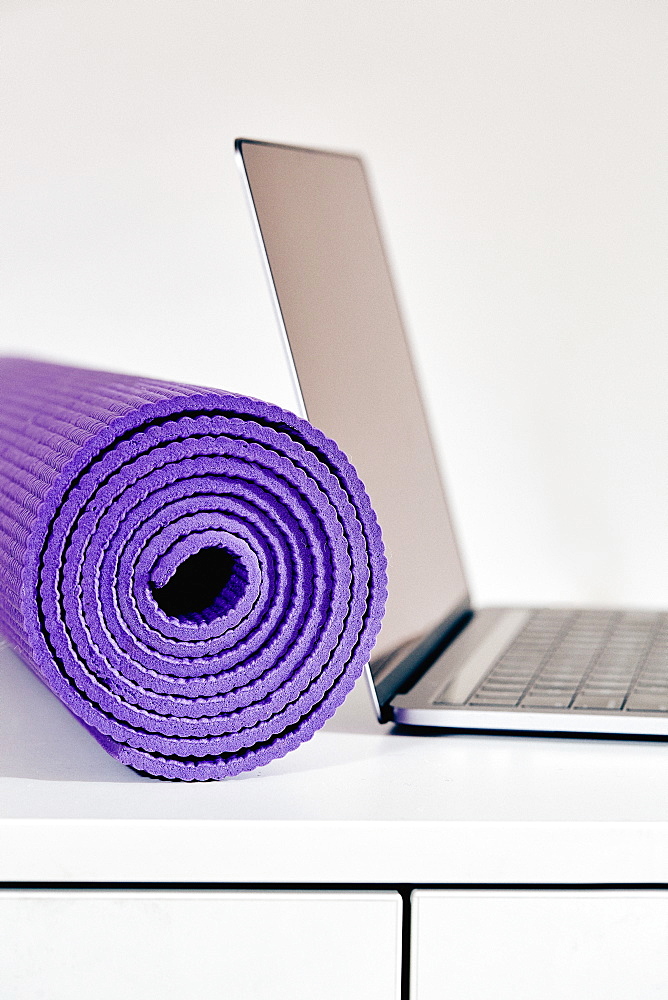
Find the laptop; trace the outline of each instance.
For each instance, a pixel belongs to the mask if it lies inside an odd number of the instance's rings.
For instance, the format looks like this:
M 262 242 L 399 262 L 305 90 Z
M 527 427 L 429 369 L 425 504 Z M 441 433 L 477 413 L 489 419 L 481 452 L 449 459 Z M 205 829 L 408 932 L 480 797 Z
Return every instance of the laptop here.
M 382 529 L 388 557 L 389 594 L 386 614 L 368 674 L 379 719 L 407 725 L 487 731 L 668 737 L 668 612 L 571 608 L 475 608 L 471 606 L 465 574 L 363 164 L 358 156 L 238 138 L 235 146 L 255 222 L 296 391 L 305 415 L 343 448 L 365 483 Z

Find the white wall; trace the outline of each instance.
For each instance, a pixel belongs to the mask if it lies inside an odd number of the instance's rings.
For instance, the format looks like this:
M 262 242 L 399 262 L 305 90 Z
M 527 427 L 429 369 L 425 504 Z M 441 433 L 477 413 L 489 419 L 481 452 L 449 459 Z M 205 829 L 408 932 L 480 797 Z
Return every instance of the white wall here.
M 232 153 L 233 138 L 240 135 L 363 152 L 369 161 L 408 325 L 413 336 L 476 597 L 479 601 L 571 601 L 668 605 L 668 203 L 667 194 L 668 9 L 663 0 L 508 2 L 500 0 L 284 0 L 275 3 L 244 0 L 79 0 L 75 2 L 4 0 L 0 9 L 2 115 L 0 153 L 0 349 L 225 386 L 290 404 L 290 388 Z

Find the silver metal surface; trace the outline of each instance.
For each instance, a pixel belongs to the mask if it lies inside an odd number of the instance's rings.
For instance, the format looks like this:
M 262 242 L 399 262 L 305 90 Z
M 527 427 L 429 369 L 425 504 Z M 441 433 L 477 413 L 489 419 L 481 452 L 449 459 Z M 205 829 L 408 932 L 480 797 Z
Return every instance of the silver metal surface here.
M 377 647 L 379 687 L 373 684 L 373 663 L 369 678 L 379 718 L 389 705 L 396 722 L 426 726 L 556 732 L 668 735 L 668 643 L 658 642 L 645 684 L 638 672 L 644 653 L 635 638 L 636 653 L 620 668 L 618 659 L 607 674 L 596 674 L 593 653 L 590 684 L 559 662 L 555 675 L 540 675 L 556 632 L 532 641 L 536 660 L 526 648 L 513 676 L 512 663 L 500 661 L 535 613 L 522 609 L 482 609 L 456 634 L 471 614 L 465 577 L 363 165 L 355 156 L 238 139 L 236 147 L 297 395 L 311 420 L 343 447 L 364 481 L 381 524 L 388 557 L 389 594 L 386 615 Z M 444 642 L 449 645 L 425 673 L 421 667 Z M 629 677 L 629 687 L 622 689 L 621 675 Z M 642 632 L 642 613 L 625 613 L 637 617 Z M 413 669 L 419 679 L 409 687 Z M 600 611 L 576 613 L 595 617 Z M 598 642 L 593 624 L 591 642 Z
M 665 735 L 668 718 L 668 616 L 667 612 L 605 609 L 545 609 L 526 611 L 494 609 L 475 613 L 472 621 L 408 694 L 396 696 L 392 702 L 392 718 L 407 724 L 449 726 L 459 728 L 483 728 Z
M 467 586 L 423 406 L 363 165 L 356 156 L 240 140 L 236 141 L 260 231 L 262 247 L 309 420 L 338 442 L 355 466 L 366 487 L 381 525 L 388 559 L 389 593 L 384 621 L 374 654 L 380 657 L 411 637 L 431 630 L 467 598 Z
M 245 168 L 240 146 L 235 145 L 235 156 L 242 180 L 244 191 L 250 211 L 255 236 L 271 297 L 275 315 L 281 338 L 281 343 L 288 367 L 297 405 L 297 415 L 307 419 L 307 413 L 297 371 L 291 349 L 275 285 L 273 281 L 268 259 L 266 254 L 258 217 L 255 207 L 251 190 Z
M 569 710 L 564 711 L 478 708 L 468 707 L 454 708 L 427 706 L 420 708 L 393 707 L 393 719 L 400 724 L 442 728 L 565 733 L 668 736 L 668 713 L 648 714 L 615 711 L 611 712 L 579 713 Z
M 393 710 L 415 708 L 431 705 L 445 691 L 456 704 L 463 704 L 468 696 L 528 620 L 530 612 L 524 609 L 497 609 L 477 610 L 470 623 L 444 651 L 408 693 L 395 696 L 392 701 Z

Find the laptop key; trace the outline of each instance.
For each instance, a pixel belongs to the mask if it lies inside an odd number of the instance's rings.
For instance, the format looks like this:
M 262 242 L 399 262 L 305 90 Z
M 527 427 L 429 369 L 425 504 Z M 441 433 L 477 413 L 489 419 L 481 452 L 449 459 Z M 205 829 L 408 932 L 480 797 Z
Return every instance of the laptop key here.
M 517 704 L 520 694 L 506 694 L 502 695 L 490 694 L 485 694 L 480 692 L 467 702 L 468 706 L 481 707 L 513 707 Z
M 583 692 L 578 695 L 573 704 L 573 708 L 581 710 L 612 711 L 621 709 L 625 697 L 616 693 L 607 695 L 594 692 Z
M 534 693 L 550 691 L 560 693 L 568 692 L 572 695 L 577 691 L 579 683 L 579 679 L 569 678 L 551 683 L 547 682 L 537 682 L 532 685 L 528 693 Z
M 584 688 L 585 691 L 595 695 L 616 694 L 626 695 L 630 685 L 630 679 L 623 682 L 605 681 L 601 680 L 597 681 L 589 679 Z
M 568 707 L 572 698 L 572 694 L 535 693 L 526 696 L 521 703 L 521 708 L 541 708 L 564 709 Z
M 625 707 L 627 711 L 645 711 L 668 712 L 668 693 L 654 694 L 635 692 L 628 698 Z

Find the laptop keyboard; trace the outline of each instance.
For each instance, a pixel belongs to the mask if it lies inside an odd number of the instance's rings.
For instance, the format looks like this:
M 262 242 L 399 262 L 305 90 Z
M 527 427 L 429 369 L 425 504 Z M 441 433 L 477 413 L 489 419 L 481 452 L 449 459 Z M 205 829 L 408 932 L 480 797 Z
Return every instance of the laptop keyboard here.
M 577 611 L 538 609 L 531 617 L 522 630 L 466 700 L 469 707 L 481 707 L 597 711 L 668 712 L 668 613 L 587 610 Z

